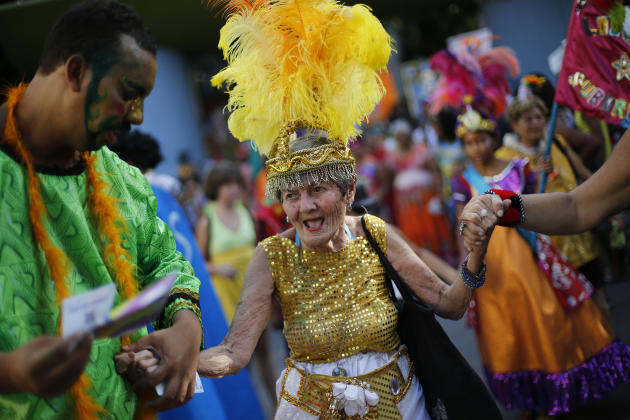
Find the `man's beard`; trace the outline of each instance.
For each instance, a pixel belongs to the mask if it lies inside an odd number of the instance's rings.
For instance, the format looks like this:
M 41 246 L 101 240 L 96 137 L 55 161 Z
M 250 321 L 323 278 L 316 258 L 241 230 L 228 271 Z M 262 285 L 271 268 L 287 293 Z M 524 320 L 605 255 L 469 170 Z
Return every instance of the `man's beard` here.
M 106 146 L 106 141 L 98 141 L 99 136 L 106 136 L 108 132 L 116 132 L 116 143 L 121 135 L 125 135 L 129 133 L 131 127 L 129 123 L 123 123 L 118 125 L 110 127 L 106 129 L 95 132 L 88 131 L 86 143 L 85 150 L 90 152 L 100 150 L 105 144 Z

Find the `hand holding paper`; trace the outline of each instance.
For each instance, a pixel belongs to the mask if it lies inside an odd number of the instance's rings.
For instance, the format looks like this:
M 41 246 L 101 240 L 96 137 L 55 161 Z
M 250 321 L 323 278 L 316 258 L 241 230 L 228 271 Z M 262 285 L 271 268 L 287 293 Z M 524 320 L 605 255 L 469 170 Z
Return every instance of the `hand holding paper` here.
M 62 337 L 67 337 L 77 332 L 86 331 L 93 332 L 97 338 L 120 336 L 134 331 L 147 324 L 158 316 L 163 308 L 171 288 L 176 278 L 176 274 L 170 274 L 151 285 L 133 298 L 113 309 L 112 308 L 116 292 L 116 287 L 114 283 L 110 283 L 87 292 L 65 299 L 62 303 Z

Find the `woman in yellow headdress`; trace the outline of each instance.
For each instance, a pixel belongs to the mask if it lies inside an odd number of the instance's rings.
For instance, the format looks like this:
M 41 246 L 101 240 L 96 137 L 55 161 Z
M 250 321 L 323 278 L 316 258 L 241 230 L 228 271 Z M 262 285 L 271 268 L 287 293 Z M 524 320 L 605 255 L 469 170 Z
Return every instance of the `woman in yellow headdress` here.
M 356 182 L 355 162 L 346 142 L 359 133 L 358 126 L 383 95 L 383 85 L 376 71 L 385 69 L 391 50 L 391 38 L 365 5 L 341 6 L 335 0 L 227 2 L 228 23 L 221 30 L 220 46 L 229 65 L 211 80 L 215 86 L 226 85 L 230 96 L 229 130 L 240 140 L 251 139 L 259 152 L 269 156 L 266 165 L 266 195 L 279 200 L 293 228 L 259 243 L 246 271 L 241 297 L 229 333 L 220 345 L 202 351 L 199 367 L 201 375 L 215 377 L 236 373 L 248 363 L 260 335 L 269 320 L 274 295 L 279 301 L 284 315 L 284 333 L 291 351 L 286 368 L 277 383 L 278 401 L 276 419 L 342 418 L 429 419 L 424 395 L 405 346 L 401 344 L 397 331 L 398 313 L 387 292 L 384 270 L 376 253 L 368 241 L 360 218 L 345 215 L 354 198 Z M 413 291 L 441 315 L 455 319 L 463 314 L 481 275 L 485 245 L 473 250 L 461 271 L 471 274 L 448 285 L 434 275 L 401 238 L 376 217 L 367 216 L 366 227 Z

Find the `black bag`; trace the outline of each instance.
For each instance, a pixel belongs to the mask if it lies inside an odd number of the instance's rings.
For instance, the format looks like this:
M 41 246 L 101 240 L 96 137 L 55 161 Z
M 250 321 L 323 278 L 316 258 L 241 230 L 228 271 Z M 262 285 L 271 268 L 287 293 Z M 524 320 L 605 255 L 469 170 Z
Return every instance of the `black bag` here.
M 427 403 L 427 411 L 433 420 L 493 420 L 502 418 L 494 400 L 484 383 L 456 348 L 435 318 L 433 310 L 416 297 L 390 263 L 369 231 L 363 215 L 362 223 L 366 238 L 378 255 L 390 281 L 386 281 L 389 293 L 399 312 L 398 323 L 398 333 L 402 341 L 407 347 L 415 368 L 417 377 L 422 386 Z M 403 298 L 396 298 L 394 284 Z

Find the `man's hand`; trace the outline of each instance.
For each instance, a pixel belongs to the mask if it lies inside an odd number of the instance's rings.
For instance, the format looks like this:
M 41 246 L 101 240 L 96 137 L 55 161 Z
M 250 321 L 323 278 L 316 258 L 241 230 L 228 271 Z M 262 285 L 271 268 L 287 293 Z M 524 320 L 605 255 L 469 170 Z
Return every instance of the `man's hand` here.
M 0 358 L 0 364 L 3 374 L 0 380 L 0 392 L 4 393 L 15 392 L 22 392 L 32 394 L 40 397 L 47 398 L 63 393 L 75 383 L 83 371 L 89 359 L 93 336 L 89 333 L 79 333 L 65 339 L 59 337 L 47 336 L 38 337 L 9 353 L 2 354 Z
M 141 389 L 149 386 L 153 387 L 159 383 L 166 382 L 164 395 L 147 404 L 158 411 L 165 411 L 182 405 L 189 401 L 194 394 L 195 384 L 195 376 L 197 368 L 202 335 L 202 330 L 198 318 L 192 311 L 183 309 L 175 313 L 173 326 L 167 329 L 159 330 L 123 348 L 123 352 L 130 353 L 139 353 L 143 350 L 149 350 L 160 357 L 155 368 L 146 368 L 146 375 L 142 375 L 134 384 L 134 389 Z M 128 361 L 119 362 L 122 357 L 116 356 L 118 368 L 129 365 Z

